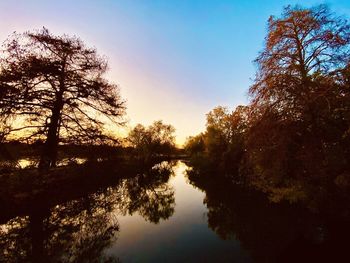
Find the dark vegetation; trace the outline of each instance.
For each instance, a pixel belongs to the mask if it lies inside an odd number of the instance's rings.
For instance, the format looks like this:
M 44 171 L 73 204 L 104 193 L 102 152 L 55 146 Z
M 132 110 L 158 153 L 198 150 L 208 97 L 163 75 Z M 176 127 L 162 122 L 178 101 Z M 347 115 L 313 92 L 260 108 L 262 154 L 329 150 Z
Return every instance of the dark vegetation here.
M 217 107 L 207 114 L 207 127 L 205 132 L 189 139 L 185 148 L 191 157 L 191 163 L 200 171 L 220 169 L 222 176 L 229 177 L 232 182 L 247 185 L 267 193 L 272 202 L 288 201 L 292 203 L 302 203 L 315 211 L 328 211 L 339 216 L 349 217 L 350 185 L 350 66 L 350 25 L 346 20 L 330 12 L 326 6 L 321 5 L 310 9 L 286 7 L 281 17 L 271 17 L 268 21 L 268 33 L 265 40 L 265 46 L 255 61 L 257 66 L 256 79 L 248 91 L 252 101 L 246 106 L 238 106 L 232 113 L 223 107 Z
M 103 254 L 104 250 L 114 243 L 118 236 L 119 227 L 116 215 L 122 215 L 138 213 L 146 220 L 155 224 L 172 216 L 175 204 L 174 190 L 166 184 L 172 174 L 172 164 L 160 162 L 179 155 L 179 150 L 175 146 L 174 127 L 159 121 L 148 127 L 139 125 L 124 139 L 118 138 L 116 134 L 106 133 L 106 126 L 118 128 L 124 124 L 125 102 L 120 98 L 118 86 L 108 82 L 104 77 L 107 70 L 107 60 L 97 54 L 95 49 L 86 47 L 79 38 L 65 35 L 56 37 L 45 28 L 39 31 L 14 34 L 4 43 L 0 58 L 0 205 L 0 262 L 120 262 L 116 258 Z
M 172 216 L 175 204 L 174 190 L 166 184 L 173 172 L 171 163 L 164 162 L 157 164 L 141 165 L 137 162 L 132 165 L 114 161 L 87 163 L 81 165 L 60 167 L 53 170 L 39 178 L 35 171 L 22 170 L 8 176 L 1 176 L 0 181 L 1 185 L 7 185 L 0 192 L 0 206 L 2 210 L 0 217 L 0 223 L 3 227 L 0 231 L 0 262 L 119 262 L 118 260 L 103 253 L 104 249 L 109 247 L 118 237 L 119 226 L 117 216 L 138 213 L 146 220 L 155 224 Z
M 139 124 L 135 126 L 133 130 L 129 134 L 127 140 L 130 145 L 134 150 L 134 154 L 137 158 L 147 162 L 149 160 L 153 159 L 158 156 L 169 156 L 173 154 L 179 155 L 181 151 L 176 149 L 175 144 L 175 135 L 174 137 L 175 128 L 171 125 L 165 124 L 161 121 L 157 121 L 148 127 L 144 127 L 143 125 Z
M 119 228 L 114 213 L 131 214 L 137 212 L 147 221 L 157 223 L 172 216 L 175 204 L 174 191 L 166 184 L 172 173 L 170 164 L 159 161 L 183 156 L 181 150 L 175 148 L 174 127 L 159 120 L 147 127 L 138 123 L 124 140 L 106 132 L 106 125 L 123 125 L 125 105 L 119 94 L 119 88 L 104 78 L 107 67 L 106 59 L 98 56 L 96 50 L 86 47 L 78 37 L 52 35 L 46 28 L 40 31 L 12 35 L 5 43 L 0 58 L 0 205 L 2 211 L 0 221 L 6 228 L 0 228 L 0 261 L 9 262 L 116 262 L 100 252 L 114 242 Z M 296 255 L 303 255 L 302 261 L 333 259 L 340 239 L 332 233 L 342 233 L 344 240 L 349 232 L 350 200 L 350 25 L 345 19 L 338 17 L 322 5 L 308 9 L 287 6 L 280 18 L 270 17 L 264 48 L 255 61 L 257 66 L 256 78 L 249 90 L 250 105 L 239 106 L 232 112 L 220 106 L 208 112 L 205 132 L 188 139 L 185 148 L 191 168 L 188 172 L 190 182 L 205 192 L 209 226 L 223 239 L 237 238 L 257 262 L 293 262 L 302 260 Z M 21 160 L 26 160 L 25 168 L 21 166 Z
M 207 208 L 208 225 L 222 240 L 239 240 L 242 249 L 249 252 L 253 262 L 267 263 L 320 262 L 342 262 L 348 258 L 348 237 L 350 233 L 350 225 L 347 219 L 340 219 L 333 216 L 327 216 L 312 212 L 304 206 L 297 204 L 290 204 L 286 202 L 273 203 L 269 201 L 265 194 L 252 188 L 233 183 L 231 178 L 222 174 L 217 170 L 200 174 L 197 169 L 190 169 L 187 173 L 191 183 L 206 193 L 203 201 Z
M 13 160 L 22 156 L 34 156 L 38 161 L 37 165 L 41 171 L 45 171 L 56 166 L 62 157 L 72 157 L 101 158 L 122 155 L 130 157 L 131 153 L 136 158 L 148 161 L 159 156 L 170 155 L 176 152 L 174 140 L 175 129 L 170 125 L 163 124 L 161 120 L 146 128 L 140 124 L 131 132 L 129 138 L 125 141 L 112 134 L 106 132 L 106 125 L 124 125 L 123 116 L 125 112 L 125 104 L 119 94 L 119 87 L 107 81 L 104 77 L 108 67 L 106 58 L 99 56 L 94 48 L 86 47 L 79 38 L 65 35 L 61 36 L 54 36 L 44 27 L 42 30 L 20 34 L 15 33 L 4 42 L 0 60 L 0 160 Z M 136 149 L 136 152 L 127 147 L 128 144 Z
M 96 50 L 85 46 L 81 40 L 75 37 L 53 35 L 45 28 L 40 31 L 21 34 L 14 33 L 4 44 L 4 48 L 0 60 L 1 69 L 0 74 L 0 114 L 2 122 L 2 128 L 0 137 L 1 142 L 14 132 L 22 139 L 32 142 L 39 140 L 44 141 L 41 154 L 39 168 L 46 170 L 56 165 L 58 143 L 98 144 L 112 138 L 104 133 L 104 126 L 106 122 L 101 120 L 103 117 L 114 123 L 119 123 L 124 111 L 124 104 L 119 95 L 118 87 L 108 82 L 103 76 L 107 69 L 106 59 L 98 56 Z

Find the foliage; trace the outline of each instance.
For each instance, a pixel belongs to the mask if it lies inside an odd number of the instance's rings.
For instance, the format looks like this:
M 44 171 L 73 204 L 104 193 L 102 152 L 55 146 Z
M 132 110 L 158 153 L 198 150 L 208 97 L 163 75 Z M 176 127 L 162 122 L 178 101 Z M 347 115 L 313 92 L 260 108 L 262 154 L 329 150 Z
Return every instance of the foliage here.
M 239 176 L 231 176 L 233 180 L 240 179 L 269 194 L 270 199 L 275 202 L 286 200 L 293 202 L 304 202 L 314 209 L 324 206 L 328 200 L 349 200 L 349 196 L 350 166 L 349 152 L 350 146 L 350 95 L 349 91 L 350 45 L 350 26 L 346 20 L 331 13 L 326 6 L 322 5 L 308 9 L 287 6 L 280 18 L 270 17 L 268 24 L 268 32 L 264 48 L 255 61 L 258 67 L 255 81 L 249 90 L 252 102 L 246 107 L 240 106 L 230 115 L 224 107 L 217 107 L 207 115 L 207 128 L 205 133 L 188 141 L 187 148 L 192 157 L 194 152 L 201 153 L 205 158 L 202 162 L 210 161 L 229 170 L 229 174 L 234 175 L 238 172 Z M 194 147 L 201 137 L 204 146 Z
M 265 47 L 256 60 L 258 67 L 257 79 L 250 89 L 252 100 L 251 108 L 253 112 L 250 130 L 247 137 L 247 155 L 253 175 L 252 180 L 253 184 L 271 194 L 272 199 L 281 199 L 273 193 L 281 194 L 291 201 L 295 200 L 297 196 L 308 199 L 322 196 L 334 187 L 334 179 L 349 168 L 348 152 L 349 146 L 348 134 L 350 122 L 349 115 L 350 98 L 347 86 L 344 86 L 344 73 L 350 60 L 350 27 L 346 21 L 334 15 L 323 5 L 308 9 L 286 7 L 281 18 L 270 17 Z
M 189 137 L 185 145 L 186 152 L 190 155 L 192 164 L 197 167 L 200 166 L 205 169 L 219 169 L 225 171 L 231 175 L 238 176 L 239 165 L 241 161 L 245 146 L 244 145 L 244 135 L 248 125 L 247 112 L 248 108 L 245 106 L 238 106 L 234 112 L 230 113 L 227 108 L 219 106 L 208 113 L 207 118 L 206 131 L 194 137 Z
M 165 124 L 161 121 L 156 121 L 151 125 L 145 128 L 142 124 L 137 124 L 134 128 L 129 134 L 127 140 L 130 144 L 135 150 L 139 158 L 147 160 L 158 155 L 168 155 L 172 153 L 175 149 L 175 135 L 174 137 L 175 128 L 171 125 Z

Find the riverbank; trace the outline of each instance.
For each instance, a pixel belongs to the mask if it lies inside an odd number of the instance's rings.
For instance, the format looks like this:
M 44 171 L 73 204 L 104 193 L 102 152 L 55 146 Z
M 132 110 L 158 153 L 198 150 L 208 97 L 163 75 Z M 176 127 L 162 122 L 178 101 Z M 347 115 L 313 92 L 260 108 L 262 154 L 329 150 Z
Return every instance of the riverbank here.
M 28 213 L 31 209 L 34 203 L 36 205 L 39 203 L 46 207 L 52 207 L 68 200 L 76 199 L 87 194 L 119 183 L 122 179 L 134 176 L 152 168 L 153 165 L 162 161 L 158 159 L 148 163 L 142 163 L 125 158 L 116 158 L 111 160 L 99 161 L 87 161 L 82 164 L 73 164 L 55 168 L 45 173 L 41 173 L 37 168 L 20 169 L 6 173 L 0 174 L 0 184 L 5 186 L 0 189 L 0 205 L 5 213 L 1 213 L 0 218 L 0 222 L 5 222 L 10 218 Z

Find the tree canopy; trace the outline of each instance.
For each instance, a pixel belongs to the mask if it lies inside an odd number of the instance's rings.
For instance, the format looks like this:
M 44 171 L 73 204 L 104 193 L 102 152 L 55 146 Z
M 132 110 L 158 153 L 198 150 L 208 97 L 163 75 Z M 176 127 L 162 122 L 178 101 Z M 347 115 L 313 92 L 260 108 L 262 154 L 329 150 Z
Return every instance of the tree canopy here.
M 265 41 L 265 46 L 255 61 L 258 68 L 256 75 L 255 83 L 250 87 L 249 92 L 252 98 L 252 103 L 268 106 L 270 110 L 274 109 L 288 118 L 300 119 L 301 114 L 305 113 L 312 115 L 315 108 L 312 104 L 315 100 L 327 101 L 327 93 L 330 89 L 328 81 L 335 81 L 334 77 L 338 76 L 349 63 L 350 57 L 349 49 L 350 45 L 350 27 L 346 20 L 330 12 L 327 6 L 322 5 L 307 9 L 298 6 L 294 7 L 286 6 L 280 18 L 271 16 L 268 21 L 268 31 Z
M 106 58 L 99 56 L 95 48 L 86 47 L 84 43 L 78 37 L 65 35 L 57 36 L 51 33 L 44 27 L 42 30 L 20 34 L 15 33 L 4 43 L 0 58 L 0 118 L 11 119 L 12 128 L 2 129 L 2 137 L 17 131 L 17 137 L 33 140 L 40 139 L 45 141 L 45 148 L 42 155 L 42 165 L 51 166 L 55 164 L 57 148 L 58 143 L 99 143 L 108 138 L 104 133 L 104 127 L 106 119 L 120 125 L 125 107 L 124 102 L 120 96 L 118 87 L 107 80 L 104 76 L 108 68 Z
M 212 159 L 214 165 L 221 164 L 231 176 L 233 180 L 241 179 L 253 186 L 269 194 L 272 201 L 278 201 L 286 199 L 292 202 L 303 201 L 314 207 L 318 204 L 325 204 L 327 200 L 350 198 L 345 192 L 350 190 L 350 114 L 349 70 L 350 66 L 350 26 L 347 20 L 334 14 L 324 5 L 310 8 L 287 6 L 280 17 L 270 17 L 268 21 L 268 29 L 264 47 L 255 61 L 257 68 L 256 78 L 249 90 L 251 101 L 248 106 L 240 106 L 231 114 L 222 107 L 217 107 L 208 114 L 206 132 L 190 140 L 187 145 L 190 154 L 197 157 L 200 151 L 205 158 L 201 163 L 208 164 Z
M 174 134 L 176 129 L 171 125 L 165 124 L 161 121 L 156 121 L 151 125 L 145 128 L 142 124 L 138 124 L 131 130 L 127 139 L 130 145 L 134 147 L 139 157 L 146 159 L 159 155 L 169 155 L 175 148 L 175 138 Z
M 321 193 L 316 189 L 321 185 L 329 187 L 334 184 L 334 180 L 349 168 L 347 159 L 349 146 L 349 138 L 348 134 L 350 122 L 349 116 L 350 96 L 348 86 L 344 85 L 344 73 L 347 69 L 350 61 L 350 27 L 347 21 L 331 13 L 326 6 L 322 5 L 307 9 L 296 7 L 286 7 L 280 18 L 270 17 L 268 24 L 268 32 L 265 46 L 256 61 L 258 68 L 257 77 L 249 92 L 252 97 L 251 112 L 251 127 L 247 137 L 247 151 L 253 172 L 259 179 L 256 184 L 266 191 L 289 191 L 293 193 L 302 193 L 306 188 L 315 196 Z M 297 194 L 301 199 L 303 195 Z

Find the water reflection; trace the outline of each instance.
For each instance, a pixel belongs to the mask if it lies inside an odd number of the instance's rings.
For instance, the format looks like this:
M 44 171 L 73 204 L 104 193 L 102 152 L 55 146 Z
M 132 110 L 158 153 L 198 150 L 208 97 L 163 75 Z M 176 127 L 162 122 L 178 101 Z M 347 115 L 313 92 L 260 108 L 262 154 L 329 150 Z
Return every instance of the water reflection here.
M 161 219 L 167 219 L 174 214 L 175 202 L 174 191 L 172 187 L 167 184 L 168 181 L 173 171 L 171 163 L 163 162 L 156 165 L 146 173 L 140 174 L 133 178 L 124 181 L 121 187 L 123 189 L 127 192 L 128 200 L 126 203 L 126 208 L 129 214 L 132 214 L 137 211 L 147 221 L 158 224 Z
M 113 212 L 114 194 L 103 197 L 96 195 L 68 202 L 68 203 L 51 208 L 43 207 L 35 207 L 31 214 L 24 217 L 19 217 L 12 219 L 6 224 L 1 226 L 1 257 L 4 262 L 95 262 L 100 258 L 108 259 L 100 254 L 103 248 L 109 245 L 116 237 L 116 233 L 118 229 L 118 222 Z
M 0 262 L 119 262 L 118 258 L 108 256 L 103 253 L 104 249 L 117 241 L 119 227 L 117 216 L 138 212 L 147 220 L 157 224 L 160 220 L 169 218 L 174 212 L 174 190 L 166 184 L 172 172 L 170 163 L 162 163 L 132 176 L 126 174 L 124 179 L 120 178 L 114 186 L 100 189 L 91 194 L 52 206 L 52 200 L 41 199 L 39 195 L 35 197 L 35 203 L 31 204 L 29 209 L 24 210 L 25 215 L 13 218 L 0 227 Z
M 0 172 L 3 171 L 11 170 L 26 169 L 30 169 L 37 168 L 40 160 L 38 157 L 30 157 L 26 158 L 17 159 L 9 160 L 0 160 Z M 69 158 L 63 158 L 57 161 L 56 167 L 57 166 L 58 167 L 62 166 L 66 166 L 74 164 L 83 164 L 88 160 L 87 158 L 71 157 Z M 97 161 L 101 161 L 100 157 Z
M 222 240 L 212 231 L 207 226 L 206 208 L 203 202 L 204 194 L 200 191 L 189 184 L 185 172 L 188 167 L 184 162 L 179 161 L 173 164 L 173 175 L 166 184 L 173 189 L 175 193 L 175 200 L 176 204 L 174 214 L 166 220 L 162 220 L 157 224 L 144 220 L 141 214 L 137 213 L 119 218 L 120 230 L 118 241 L 106 250 L 106 254 L 115 257 L 119 257 L 122 262 L 216 262 L 250 262 L 249 256 L 244 249 L 241 248 L 238 240 Z
M 0 182 L 8 186 L 0 190 L 0 205 L 3 209 L 0 218 L 0 262 L 173 262 L 332 262 L 347 257 L 347 239 L 350 233 L 348 222 L 335 222 L 298 207 L 285 204 L 272 205 L 262 195 L 244 188 L 214 174 L 200 174 L 180 161 L 138 166 L 104 161 L 58 169 L 59 175 L 66 173 L 74 177 L 84 174 L 76 180 L 71 180 L 59 189 L 48 187 L 41 192 L 23 173 L 16 180 L 8 176 Z M 31 191 L 24 192 L 23 184 L 29 187 L 33 187 Z M 5 189 L 14 189 L 18 186 L 20 190 L 11 192 Z M 48 177 L 41 177 L 40 181 L 46 181 Z M 44 187 L 47 182 L 39 186 Z
M 314 214 L 304 208 L 287 204 L 273 204 L 262 194 L 235 184 L 222 176 L 218 177 L 213 174 L 203 175 L 192 169 L 188 169 L 188 174 L 192 184 L 205 192 L 204 202 L 208 210 L 208 226 L 219 236 L 224 240 L 239 240 L 242 248 L 248 250 L 253 262 L 341 262 L 337 260 L 349 260 L 347 239 L 350 233 L 350 226 L 349 221 L 335 221 L 320 214 Z

